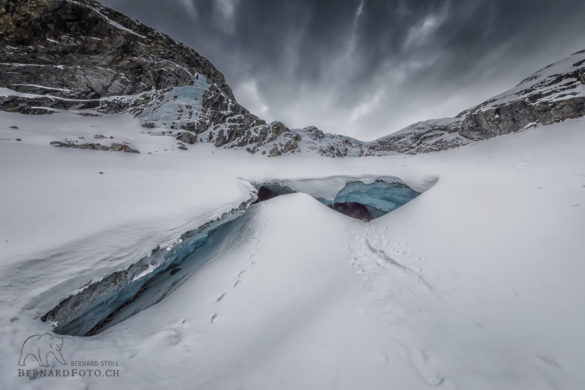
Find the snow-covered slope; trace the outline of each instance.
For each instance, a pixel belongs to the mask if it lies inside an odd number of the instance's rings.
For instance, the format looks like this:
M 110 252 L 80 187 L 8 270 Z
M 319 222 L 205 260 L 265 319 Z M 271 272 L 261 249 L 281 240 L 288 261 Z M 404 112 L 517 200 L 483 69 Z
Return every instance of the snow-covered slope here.
M 585 74 L 583 67 L 585 64 L 585 50 L 574 53 L 574 54 L 558 62 L 551 64 L 536 72 L 521 82 L 514 88 L 507 91 L 483 103 L 478 107 L 485 110 L 525 99 L 529 99 L 533 103 L 553 102 L 558 101 L 585 96 L 585 89 L 583 85 Z
M 576 118 L 585 115 L 585 50 L 573 54 L 536 72 L 513 88 L 484 102 L 477 106 L 458 115 L 463 120 L 459 132 L 462 136 L 472 139 L 483 139 L 514 132 L 538 125 L 555 123 L 571 118 Z
M 356 389 L 425 389 L 434 386 L 447 389 L 580 389 L 585 381 L 581 362 L 585 360 L 585 310 L 579 302 L 585 291 L 582 281 L 585 221 L 584 119 L 570 120 L 438 153 L 345 159 L 291 156 L 270 160 L 241 151 L 217 149 L 207 144 L 196 144 L 187 151 L 177 150 L 173 138 L 149 135 L 133 116 L 122 114 L 89 118 L 65 111 L 47 117 L 0 114 L 0 304 L 0 387 L 10 389 L 144 388 L 253 389 Z M 204 264 L 161 302 L 92 337 L 62 336 L 65 366 L 50 357 L 53 370 L 73 369 L 71 361 L 116 361 L 116 377 L 51 377 L 31 379 L 19 375 L 19 369 L 40 369 L 32 360 L 23 368 L 17 364 L 25 338 L 52 329 L 39 318 L 65 297 L 85 286 L 133 263 L 160 245 L 171 245 L 183 233 L 213 219 L 251 198 L 252 182 L 365 174 L 398 177 L 424 194 L 394 212 L 366 224 L 334 212 L 306 194 L 285 195 L 255 205 L 223 236 L 196 259 Z M 140 154 L 52 148 L 47 142 L 55 136 L 92 138 L 97 134 L 136 146 Z
M 444 118 L 424 121 L 416 123 L 388 136 L 383 137 L 367 144 L 368 155 L 377 155 L 384 154 L 390 151 L 402 152 L 411 154 L 444 150 L 453 148 L 465 145 L 471 142 L 468 138 L 464 137 L 459 134 L 459 130 L 461 126 L 461 119 L 457 118 Z

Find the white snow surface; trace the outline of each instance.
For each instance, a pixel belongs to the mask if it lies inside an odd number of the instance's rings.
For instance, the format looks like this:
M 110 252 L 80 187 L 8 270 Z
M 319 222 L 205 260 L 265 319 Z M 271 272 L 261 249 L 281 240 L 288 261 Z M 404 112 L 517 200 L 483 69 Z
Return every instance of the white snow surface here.
M 151 136 L 129 115 L 82 117 L 70 112 L 39 116 L 4 113 L 0 113 L 0 343 L 0 389 L 369 389 L 582 389 L 585 385 L 585 304 L 584 262 L 585 244 L 585 119 L 572 120 L 550 126 L 536 128 L 447 151 L 426 154 L 337 159 L 303 156 L 265 157 L 199 144 L 181 152 L 172 138 Z M 33 379 L 19 375 L 19 353 L 25 338 L 52 329 L 38 317 L 84 285 L 130 265 L 162 243 L 174 241 L 182 233 L 215 218 L 251 197 L 251 182 L 329 177 L 339 175 L 356 177 L 395 176 L 424 193 L 401 208 L 368 224 L 339 214 L 305 194 L 284 195 L 253 206 L 219 247 L 203 254 L 207 263 L 165 300 L 93 337 L 62 336 L 65 367 L 50 357 L 52 369 L 70 369 L 73 361 L 117 361 L 118 377 L 50 377 Z M 49 141 L 85 137 L 85 142 L 129 142 L 140 154 L 54 148 Z M 39 368 L 28 361 L 26 369 Z

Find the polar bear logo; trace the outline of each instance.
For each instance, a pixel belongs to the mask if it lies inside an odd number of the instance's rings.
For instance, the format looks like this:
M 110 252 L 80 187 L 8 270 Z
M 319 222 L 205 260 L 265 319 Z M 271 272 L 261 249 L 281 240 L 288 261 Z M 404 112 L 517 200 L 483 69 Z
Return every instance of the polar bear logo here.
M 35 358 L 42 367 L 49 367 L 49 355 L 53 355 L 56 360 L 64 366 L 66 363 L 61 352 L 63 344 L 63 339 L 48 333 L 43 334 L 30 336 L 25 341 L 22 346 L 19 362 L 19 366 L 25 366 L 27 358 L 31 356 Z

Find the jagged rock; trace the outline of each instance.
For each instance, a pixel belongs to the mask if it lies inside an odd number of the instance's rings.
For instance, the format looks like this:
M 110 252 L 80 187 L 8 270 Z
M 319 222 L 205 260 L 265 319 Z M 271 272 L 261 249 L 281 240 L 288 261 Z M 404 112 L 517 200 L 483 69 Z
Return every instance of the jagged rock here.
M 131 153 L 140 153 L 139 151 L 130 147 L 129 145 L 116 143 L 112 143 L 109 149 L 109 150 L 122 152 Z
M 272 138 L 275 139 L 277 138 L 286 131 L 290 131 L 289 130 L 282 122 L 276 121 L 271 123 Z
M 176 137 L 176 139 L 185 143 L 190 144 L 195 144 L 197 141 L 197 137 L 195 134 L 187 132 L 180 132 Z
M 571 99 L 566 99 L 558 101 L 542 102 L 534 104 L 527 99 L 520 100 L 486 110 L 477 109 L 467 114 L 462 122 L 462 127 L 459 134 L 470 139 L 477 140 L 485 139 L 518 131 L 535 124 L 546 125 L 572 118 L 577 118 L 585 115 L 585 97 L 576 97 Z
M 282 148 L 282 153 L 286 153 L 297 150 L 299 147 L 297 142 L 298 141 L 293 139 L 293 140 L 288 141 Z
M 269 156 L 272 157 L 278 156 L 282 154 L 281 153 L 278 147 L 278 145 L 274 144 L 272 148 L 269 152 Z
M 17 112 L 30 115 L 49 114 L 56 112 L 56 110 L 83 109 L 95 109 L 100 106 L 100 102 L 97 100 L 70 101 L 41 96 L 37 97 L 7 96 L 0 96 L 0 109 L 9 112 Z
M 84 117 L 98 117 L 102 116 L 102 115 L 94 113 L 88 112 L 83 112 L 81 113 L 77 113 L 77 115 Z
M 53 141 L 49 144 L 56 147 L 70 148 L 85 149 L 92 150 L 111 151 L 131 153 L 140 153 L 139 151 L 130 147 L 129 145 L 117 143 L 113 143 L 109 146 L 96 143 L 77 143 L 73 141 Z
M 445 118 L 416 123 L 400 131 L 372 142 L 367 145 L 367 155 L 374 155 L 383 154 L 390 151 L 411 154 L 428 152 L 448 149 L 468 144 L 470 140 L 460 135 L 459 132 L 461 128 L 461 120 L 457 118 Z
M 188 123 L 181 125 L 181 129 L 197 133 L 198 134 L 204 132 L 207 128 L 206 124 L 202 122 L 188 122 Z

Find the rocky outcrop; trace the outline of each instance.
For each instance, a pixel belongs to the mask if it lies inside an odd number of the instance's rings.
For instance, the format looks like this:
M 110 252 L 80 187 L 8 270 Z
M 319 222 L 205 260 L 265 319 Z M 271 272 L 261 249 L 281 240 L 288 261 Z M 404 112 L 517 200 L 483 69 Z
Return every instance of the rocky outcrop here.
M 92 0 L 1 0 L 0 8 L 0 56 L 3 60 L 0 66 L 0 84 L 16 91 L 42 95 L 47 94 L 68 99 L 95 99 L 107 96 L 130 95 L 150 90 L 190 84 L 196 73 L 201 74 L 228 95 L 233 96 L 222 74 L 205 58 L 193 50 L 146 26 Z
M 462 122 L 462 127 L 460 130 L 460 134 L 472 140 L 480 140 L 511 133 L 530 127 L 538 125 L 547 125 L 568 119 L 577 118 L 585 115 L 585 97 L 576 97 L 576 98 L 532 104 L 527 100 L 523 99 L 486 110 L 479 109 L 467 114 Z
M 179 133 L 176 137 L 177 140 L 189 144 L 195 144 L 197 141 L 197 137 L 195 134 L 187 132 L 179 132 Z
M 482 140 L 540 125 L 547 125 L 569 119 L 585 116 L 585 51 L 580 51 L 535 73 L 520 83 L 516 87 L 461 113 L 455 118 L 419 122 L 403 130 L 369 144 L 369 151 L 375 154 L 391 151 L 406 153 L 416 153 L 442 150 L 467 144 L 472 141 Z
M 470 139 L 480 140 L 514 132 L 537 125 L 547 125 L 569 119 L 585 116 L 585 51 L 580 51 L 556 63 L 547 66 L 521 82 L 518 86 L 479 105 L 458 115 L 462 120 L 460 134 Z
M 90 150 L 111 151 L 131 153 L 140 153 L 139 151 L 126 144 L 114 143 L 110 145 L 104 145 L 100 143 L 81 143 L 74 141 L 53 141 L 49 144 L 56 147 L 68 148 L 85 149 Z
M 460 134 L 461 126 L 461 120 L 456 118 L 447 118 L 416 123 L 400 131 L 367 144 L 367 155 L 377 155 L 389 152 L 395 152 L 411 154 L 430 152 L 448 149 L 468 144 L 470 140 Z

